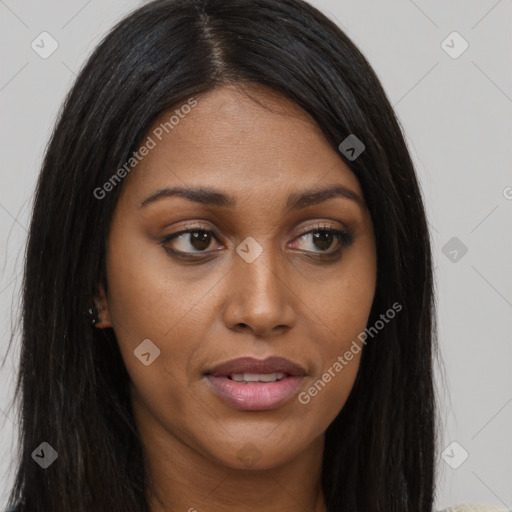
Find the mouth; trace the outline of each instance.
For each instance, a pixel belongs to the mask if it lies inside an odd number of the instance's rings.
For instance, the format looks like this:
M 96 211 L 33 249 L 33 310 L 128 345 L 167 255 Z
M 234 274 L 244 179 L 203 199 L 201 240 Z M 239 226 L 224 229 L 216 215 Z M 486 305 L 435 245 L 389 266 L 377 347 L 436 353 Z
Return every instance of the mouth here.
M 242 358 L 229 361 L 218 366 L 204 374 L 209 387 L 214 394 L 230 406 L 238 410 L 251 411 L 257 411 L 272 410 L 282 406 L 295 394 L 306 373 L 303 367 L 284 358 L 278 357 L 271 357 L 264 360 L 259 360 L 252 358 Z
M 224 376 L 227 378 L 234 381 L 243 383 L 248 384 L 258 382 L 276 382 L 282 380 L 290 375 L 283 373 L 279 372 L 280 373 L 235 373 Z

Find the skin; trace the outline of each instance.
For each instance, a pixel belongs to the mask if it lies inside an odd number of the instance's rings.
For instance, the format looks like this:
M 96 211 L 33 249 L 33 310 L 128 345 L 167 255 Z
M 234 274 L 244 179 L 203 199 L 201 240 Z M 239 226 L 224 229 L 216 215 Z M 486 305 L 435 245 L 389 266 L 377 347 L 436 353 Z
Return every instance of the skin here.
M 101 307 L 99 328 L 113 327 L 132 383 L 132 399 L 151 483 L 147 491 L 151 511 L 252 511 L 325 511 L 320 482 L 324 432 L 342 408 L 355 382 L 361 351 L 305 405 L 296 396 L 278 409 L 252 412 L 236 410 L 217 397 L 206 384 L 202 373 L 225 361 L 248 355 L 262 360 L 271 355 L 284 356 L 308 370 L 298 392 L 307 391 L 365 329 L 374 296 L 376 280 L 376 254 L 373 227 L 358 180 L 333 149 L 311 118 L 294 103 L 256 84 L 245 92 L 239 87 L 224 86 L 197 97 L 198 105 L 173 128 L 123 181 L 107 244 L 107 295 L 100 285 L 96 301 Z M 160 199 L 141 208 L 141 203 L 157 190 L 174 185 L 208 187 L 236 197 L 236 207 L 206 206 L 177 196 Z M 289 194 L 332 185 L 343 185 L 359 197 L 359 202 L 338 196 L 293 212 L 284 207 Z M 166 246 L 191 253 L 209 252 L 200 262 L 192 263 L 171 257 L 160 241 L 166 236 L 197 225 L 215 231 L 209 243 L 196 243 L 189 232 Z M 323 245 L 313 240 L 319 225 L 352 231 L 353 240 L 336 259 L 314 260 L 318 254 L 333 252 L 340 246 L 336 236 Z M 160 350 L 160 355 L 147 367 L 133 353 L 144 339 L 150 339 Z M 251 264 L 234 250 L 250 235 L 264 250 Z M 171 116 L 173 109 L 157 120 L 148 133 Z M 240 450 L 248 451 L 255 464 L 239 458 Z

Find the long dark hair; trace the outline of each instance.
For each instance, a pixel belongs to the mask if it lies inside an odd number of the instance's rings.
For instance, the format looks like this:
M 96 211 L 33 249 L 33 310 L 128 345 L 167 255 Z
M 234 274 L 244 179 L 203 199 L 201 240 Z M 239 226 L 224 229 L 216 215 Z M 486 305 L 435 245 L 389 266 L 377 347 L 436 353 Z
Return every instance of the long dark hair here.
M 431 249 L 424 207 L 414 168 L 399 124 L 375 73 L 357 48 L 335 24 L 313 7 L 301 0 L 159 0 L 143 6 L 122 20 L 104 39 L 85 64 L 64 103 L 48 147 L 37 186 L 27 248 L 23 290 L 21 362 L 15 397 L 20 401 L 20 459 L 9 504 L 22 503 L 29 512 L 147 512 L 142 450 L 129 399 L 128 378 L 112 329 L 94 329 L 86 315 L 100 282 L 105 288 L 105 250 L 110 222 L 122 184 L 98 200 L 93 191 L 108 181 L 138 147 L 156 118 L 164 111 L 223 84 L 261 84 L 288 97 L 312 116 L 334 149 L 351 133 L 364 143 L 365 151 L 355 160 L 340 156 L 359 179 L 373 221 L 377 247 L 377 286 L 369 322 L 372 326 L 396 301 L 404 308 L 364 349 L 356 381 L 346 404 L 327 430 L 321 482 L 329 512 L 431 512 L 434 497 L 436 434 L 436 403 L 432 366 L 436 346 Z M 30 455 L 43 442 L 47 442 L 58 452 L 58 461 L 43 471 Z

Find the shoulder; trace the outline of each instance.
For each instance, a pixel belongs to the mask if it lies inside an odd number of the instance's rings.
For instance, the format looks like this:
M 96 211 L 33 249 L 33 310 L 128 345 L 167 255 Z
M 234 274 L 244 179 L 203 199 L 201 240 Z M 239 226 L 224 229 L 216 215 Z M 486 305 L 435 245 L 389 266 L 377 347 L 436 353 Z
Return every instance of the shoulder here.
M 444 509 L 439 512 L 510 512 L 511 509 L 506 508 L 493 505 L 489 505 L 477 503 L 464 503 L 460 504 L 456 504 Z

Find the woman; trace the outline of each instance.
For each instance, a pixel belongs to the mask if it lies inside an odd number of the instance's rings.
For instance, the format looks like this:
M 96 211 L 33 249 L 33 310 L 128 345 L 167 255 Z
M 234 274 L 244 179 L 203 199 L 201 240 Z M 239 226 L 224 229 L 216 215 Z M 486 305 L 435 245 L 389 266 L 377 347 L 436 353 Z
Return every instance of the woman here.
M 436 441 L 432 362 L 436 347 L 430 242 L 420 190 L 401 130 L 380 83 L 366 60 L 339 28 L 307 3 L 297 0 L 159 0 L 142 7 L 120 22 L 94 51 L 69 94 L 47 151 L 37 188 L 27 250 L 23 302 L 23 341 L 18 388 L 22 404 L 21 457 L 9 505 L 20 511 L 159 511 L 193 510 L 433 511 Z

